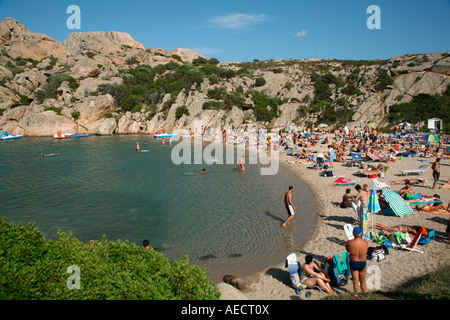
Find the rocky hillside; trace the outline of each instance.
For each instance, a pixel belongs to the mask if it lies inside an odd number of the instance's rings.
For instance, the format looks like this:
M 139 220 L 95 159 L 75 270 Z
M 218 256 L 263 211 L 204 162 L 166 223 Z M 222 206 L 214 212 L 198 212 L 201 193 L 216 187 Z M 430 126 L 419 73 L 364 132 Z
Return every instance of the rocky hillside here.
M 362 124 L 386 127 L 395 119 L 389 116 L 391 107 L 409 103 L 417 105 L 418 97 L 448 97 L 450 60 L 449 53 L 410 54 L 385 60 L 363 61 L 316 60 L 276 60 L 241 63 L 228 62 L 220 63 L 217 59 L 205 57 L 188 49 L 167 50 L 155 48 L 147 49 L 124 32 L 96 32 L 72 33 L 62 44 L 45 35 L 31 32 L 14 19 L 6 18 L 0 24 L 0 128 L 11 133 L 29 136 L 49 136 L 59 131 L 66 133 L 92 133 L 102 135 L 136 133 L 153 133 L 159 130 L 174 131 L 205 126 L 220 130 L 230 127 L 243 125 L 272 127 L 278 124 L 305 126 L 324 122 L 330 125 L 347 124 L 351 127 L 358 127 Z

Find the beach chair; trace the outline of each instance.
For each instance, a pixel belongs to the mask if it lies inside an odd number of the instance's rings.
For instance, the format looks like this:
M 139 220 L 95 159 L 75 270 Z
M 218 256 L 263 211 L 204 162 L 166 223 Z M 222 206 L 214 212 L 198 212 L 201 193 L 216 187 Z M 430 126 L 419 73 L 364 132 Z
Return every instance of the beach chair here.
M 408 203 L 406 203 L 404 199 L 396 192 L 390 189 L 386 188 L 384 189 L 383 189 L 381 194 L 384 198 L 389 204 L 389 205 L 395 214 L 397 216 L 402 217 L 405 215 L 411 215 L 415 213 Z
M 373 179 L 373 183 L 375 187 L 376 190 L 379 191 L 377 190 L 382 190 L 386 188 L 390 189 L 390 186 L 383 182 L 379 182 L 377 179 Z
M 427 236 L 421 236 L 418 242 L 420 244 L 426 245 L 430 243 L 435 237 L 435 229 L 434 229 L 430 231 Z
M 285 267 L 287 267 L 289 271 L 291 283 L 295 290 L 297 294 L 300 294 L 302 289 L 306 289 L 306 285 L 301 284 L 299 273 L 300 264 L 298 260 L 297 256 L 294 252 L 287 256 L 285 263 Z
M 412 169 L 400 170 L 400 172 L 406 175 L 413 173 L 421 174 L 423 175 L 425 171 L 429 169 L 431 166 L 428 164 L 423 164 L 417 169 Z
M 418 248 L 417 247 L 417 243 L 418 245 L 420 239 L 422 235 L 428 235 L 428 233 L 424 227 L 420 227 L 411 243 L 408 245 L 399 244 L 401 249 L 409 251 L 410 253 L 414 251 L 417 252 L 424 254 L 422 253 L 424 253 L 422 249 Z
M 362 160 L 362 155 L 359 153 L 351 153 L 351 159 L 348 160 L 349 166 L 354 167 L 352 166 L 356 163 L 358 166 L 362 164 L 363 158 Z
M 285 263 L 285 267 L 288 268 L 290 276 L 291 283 L 295 290 L 296 294 L 300 294 L 302 289 L 318 289 L 322 292 L 325 292 L 318 285 L 312 286 L 302 284 L 300 280 L 299 271 L 300 267 L 301 267 L 296 254 L 293 252 L 287 256 Z
M 379 157 L 379 156 L 374 154 L 370 152 L 367 152 L 366 155 L 369 160 L 373 162 L 378 162 L 382 161 L 385 162 L 388 161 L 384 158 Z
M 345 226 L 343 227 L 348 239 L 349 240 L 350 240 L 354 239 L 353 230 L 353 228 L 351 224 L 345 224 L 347 225 L 343 225 Z

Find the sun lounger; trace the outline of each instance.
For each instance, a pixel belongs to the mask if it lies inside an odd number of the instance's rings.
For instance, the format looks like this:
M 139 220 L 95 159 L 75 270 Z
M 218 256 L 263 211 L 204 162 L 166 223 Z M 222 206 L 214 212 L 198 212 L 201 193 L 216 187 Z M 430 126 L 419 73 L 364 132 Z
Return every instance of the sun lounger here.
M 424 227 L 420 227 L 411 243 L 408 245 L 406 245 L 400 244 L 400 248 L 404 250 L 408 250 L 410 253 L 414 251 L 418 252 L 423 254 L 424 253 L 422 249 L 417 248 L 417 245 L 422 235 L 428 235 L 428 233 Z
M 371 161 L 376 162 L 381 162 L 379 161 L 387 162 L 388 159 L 379 157 L 379 156 L 374 154 L 370 152 L 368 152 L 366 153 L 367 159 L 368 157 Z
M 421 174 L 423 175 L 425 171 L 429 169 L 431 166 L 428 164 L 422 164 L 418 169 L 414 169 L 400 170 L 400 172 L 406 175 L 407 175 L 412 173 Z
M 373 183 L 375 187 L 376 190 L 382 190 L 386 188 L 390 189 L 390 186 L 385 183 L 381 182 L 380 183 L 377 179 L 373 179 Z

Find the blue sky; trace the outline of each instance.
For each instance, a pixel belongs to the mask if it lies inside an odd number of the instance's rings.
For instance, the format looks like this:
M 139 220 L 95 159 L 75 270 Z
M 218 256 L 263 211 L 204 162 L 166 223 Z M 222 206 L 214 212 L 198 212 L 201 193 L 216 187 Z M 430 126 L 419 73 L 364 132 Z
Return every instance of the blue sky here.
M 121 31 L 129 33 L 134 39 L 149 48 L 163 48 L 169 50 L 177 48 L 188 48 L 223 61 L 246 61 L 275 59 L 325 58 L 350 59 L 386 59 L 398 55 L 410 53 L 443 52 L 450 50 L 450 0 L 431 0 L 427 1 L 407 0 L 289 0 L 285 1 L 263 0 L 228 0 L 224 1 L 208 0 L 139 0 L 115 1 L 93 0 L 89 1 L 75 0 L 48 1 L 44 0 L 25 1 L 13 0 L 0 0 L 0 18 L 13 17 L 33 32 L 45 33 L 60 42 L 67 38 L 71 32 L 102 31 Z M 81 11 L 81 30 L 71 30 L 67 28 L 66 22 L 70 15 L 66 12 L 69 5 L 78 5 Z M 366 12 L 370 4 L 380 7 L 381 29 L 368 29 L 366 23 L 371 14 Z

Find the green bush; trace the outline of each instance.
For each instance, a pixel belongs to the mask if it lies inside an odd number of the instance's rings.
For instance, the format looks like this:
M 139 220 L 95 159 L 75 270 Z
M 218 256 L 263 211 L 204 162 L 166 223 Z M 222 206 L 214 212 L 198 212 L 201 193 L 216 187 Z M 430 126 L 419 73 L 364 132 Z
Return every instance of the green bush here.
M 190 114 L 187 107 L 184 105 L 179 107 L 176 110 L 176 119 L 180 119 L 183 115 L 185 115 L 189 116 Z
M 393 79 L 388 75 L 386 70 L 384 69 L 379 69 L 378 72 L 378 77 L 377 82 L 374 87 L 376 91 L 382 91 L 388 87 L 386 86 L 392 85 L 393 83 Z
M 45 99 L 50 98 L 55 98 L 56 100 L 58 94 L 57 90 L 60 86 L 62 82 L 66 81 L 69 83 L 69 87 L 74 91 L 78 88 L 79 85 L 76 80 L 72 77 L 64 73 L 60 73 L 52 76 L 48 78 L 46 83 L 41 90 L 36 90 L 35 97 L 38 103 L 42 103 Z
M 265 94 L 255 90 L 251 90 L 246 93 L 251 94 L 254 105 L 254 113 L 257 121 L 271 121 L 274 117 L 278 116 L 278 106 L 285 103 L 286 101 L 279 98 L 270 97 Z
M 61 115 L 61 108 L 53 107 L 55 106 L 49 106 L 51 107 L 47 107 L 43 110 L 46 111 L 54 111 L 57 115 Z
M 55 241 L 45 239 L 42 233 L 32 223 L 25 227 L 21 224 L 15 225 L 7 222 L 7 218 L 3 217 L 0 221 L 0 299 L 7 300 L 178 300 L 219 299 L 220 293 L 218 289 L 211 281 L 204 270 L 195 265 L 190 266 L 187 256 L 180 260 L 171 262 L 160 253 L 144 249 L 126 241 L 109 242 L 105 238 L 90 244 L 84 244 L 70 234 L 58 232 L 59 240 Z M 69 289 L 68 284 L 73 283 L 72 278 L 74 274 L 67 269 L 72 266 L 77 266 L 80 272 L 79 289 Z
M 266 80 L 264 78 L 260 77 L 259 77 L 255 79 L 255 86 L 258 87 L 262 86 L 266 84 Z
M 225 96 L 227 92 L 226 88 L 222 87 L 216 87 L 212 89 L 209 89 L 207 93 L 207 97 L 210 99 L 217 100 L 221 100 Z
M 423 122 L 427 119 L 432 118 L 439 118 L 443 120 L 444 124 L 450 124 L 450 84 L 442 95 L 431 95 L 422 93 L 414 96 L 411 102 L 392 105 L 389 110 L 388 119 L 390 123 L 396 123 L 404 121 L 411 123 Z M 446 129 L 444 126 L 444 132 Z

